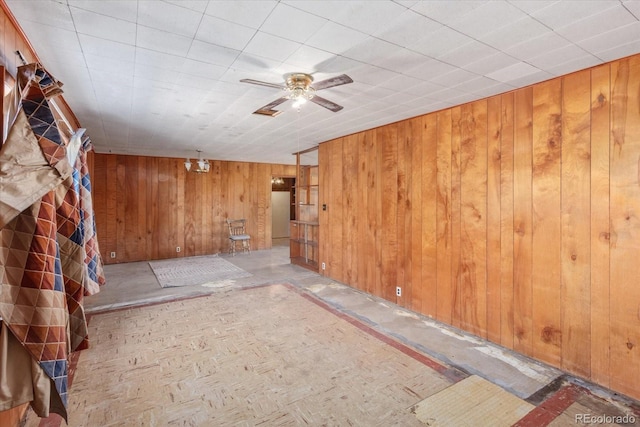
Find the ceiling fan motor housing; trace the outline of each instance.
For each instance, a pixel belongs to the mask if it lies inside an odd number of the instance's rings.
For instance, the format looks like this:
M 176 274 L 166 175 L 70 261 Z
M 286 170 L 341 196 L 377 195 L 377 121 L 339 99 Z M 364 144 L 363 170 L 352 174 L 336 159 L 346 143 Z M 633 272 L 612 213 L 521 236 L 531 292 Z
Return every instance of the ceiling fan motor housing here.
M 310 86 L 313 81 L 313 77 L 311 75 L 304 73 L 290 73 L 292 74 L 285 75 L 287 90 L 289 93 L 289 99 L 297 99 L 302 97 L 306 99 L 310 99 L 314 96 L 315 90 Z

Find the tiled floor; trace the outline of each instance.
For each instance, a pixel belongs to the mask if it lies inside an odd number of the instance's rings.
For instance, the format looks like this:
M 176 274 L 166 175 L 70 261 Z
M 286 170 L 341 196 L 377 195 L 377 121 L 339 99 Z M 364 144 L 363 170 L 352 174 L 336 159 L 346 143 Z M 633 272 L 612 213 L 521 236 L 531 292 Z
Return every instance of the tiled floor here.
M 220 287 L 191 286 L 161 289 L 147 262 L 106 266 L 107 284 L 98 295 L 86 299 L 86 310 L 91 316 L 90 331 L 93 347 L 81 354 L 70 392 L 70 425 L 406 425 L 535 426 L 590 425 L 583 414 L 595 417 L 632 415 L 640 426 L 640 413 L 636 402 L 619 399 L 606 391 L 577 380 L 557 370 L 328 279 L 288 263 L 288 246 L 276 246 L 272 249 L 223 258 L 252 274 Z M 595 418 L 596 425 L 614 425 L 611 418 Z M 36 426 L 40 422 L 32 413 L 27 425 Z M 61 425 L 52 419 L 39 425 Z

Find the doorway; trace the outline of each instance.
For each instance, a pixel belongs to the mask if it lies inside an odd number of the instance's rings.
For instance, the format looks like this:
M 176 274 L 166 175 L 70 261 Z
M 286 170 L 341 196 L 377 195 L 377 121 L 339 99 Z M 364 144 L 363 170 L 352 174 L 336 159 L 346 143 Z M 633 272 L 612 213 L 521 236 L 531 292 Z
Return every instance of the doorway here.
M 272 213 L 272 246 L 288 246 L 290 234 L 290 220 L 295 219 L 295 201 L 292 193 L 295 187 L 295 178 L 291 177 L 272 177 L 271 209 Z

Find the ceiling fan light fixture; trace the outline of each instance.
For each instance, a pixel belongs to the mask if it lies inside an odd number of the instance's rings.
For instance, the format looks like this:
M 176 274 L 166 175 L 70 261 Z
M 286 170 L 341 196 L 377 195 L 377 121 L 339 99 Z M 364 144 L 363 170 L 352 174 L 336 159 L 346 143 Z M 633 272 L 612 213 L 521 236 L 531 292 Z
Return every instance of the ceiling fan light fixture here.
M 263 115 L 274 117 L 281 112 L 274 108 L 288 100 L 292 100 L 294 108 L 299 109 L 304 102 L 310 101 L 333 112 L 337 112 L 343 109 L 343 107 L 335 103 L 315 94 L 317 90 L 321 90 L 354 82 L 348 75 L 344 74 L 317 82 L 315 86 L 311 86 L 314 81 L 313 75 L 305 73 L 290 73 L 284 75 L 286 85 L 282 85 L 249 79 L 241 79 L 239 82 L 248 83 L 280 89 L 285 91 L 285 95 L 277 99 L 253 112 L 253 114 Z
M 187 158 L 184 163 L 185 168 L 187 172 L 189 172 L 191 168 L 192 164 L 189 158 Z

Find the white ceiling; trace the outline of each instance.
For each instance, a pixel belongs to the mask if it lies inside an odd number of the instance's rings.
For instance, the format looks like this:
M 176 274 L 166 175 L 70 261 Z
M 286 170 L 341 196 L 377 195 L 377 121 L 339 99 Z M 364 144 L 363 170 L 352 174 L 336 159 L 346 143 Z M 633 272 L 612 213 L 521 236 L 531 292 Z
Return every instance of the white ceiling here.
M 65 98 L 91 137 L 97 152 L 172 157 L 195 157 L 198 149 L 211 159 L 285 163 L 295 162 L 292 153 L 341 136 L 500 93 L 640 52 L 640 0 L 433 1 L 429 0 L 323 1 L 263 0 L 259 1 L 53 0 L 5 0 L 47 68 L 64 85 Z M 355 83 L 323 90 L 319 95 L 345 107 L 336 114 L 310 102 L 297 111 L 288 102 L 275 108 L 284 112 L 276 117 L 254 116 L 252 112 L 283 95 L 276 89 L 238 82 L 246 78 L 282 84 L 284 73 L 311 72 L 316 81 L 347 73 Z

